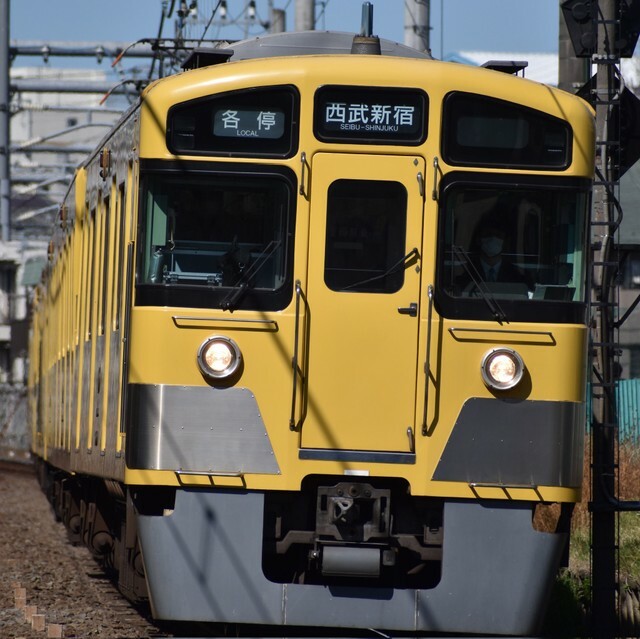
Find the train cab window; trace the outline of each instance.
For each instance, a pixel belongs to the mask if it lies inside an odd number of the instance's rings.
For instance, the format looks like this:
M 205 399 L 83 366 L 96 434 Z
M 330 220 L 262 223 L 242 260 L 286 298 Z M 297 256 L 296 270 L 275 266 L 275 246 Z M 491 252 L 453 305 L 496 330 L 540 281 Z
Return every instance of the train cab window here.
M 140 235 L 141 256 L 138 280 L 137 303 L 220 308 L 225 309 L 279 310 L 287 305 L 292 293 L 293 179 L 286 170 L 272 170 L 270 175 L 236 167 L 236 172 L 206 172 L 185 171 L 146 173 L 143 177 L 143 192 Z
M 571 164 L 572 130 L 566 121 L 527 107 L 482 95 L 459 92 L 454 92 L 445 97 L 443 112 L 443 157 L 450 165 L 482 166 L 508 168 L 524 168 L 554 170 L 566 169 Z
M 344 179 L 333 182 L 328 189 L 324 277 L 326 285 L 332 290 L 337 291 L 380 293 L 394 293 L 402 287 L 404 280 L 407 192 L 399 182 Z
M 586 287 L 586 224 L 589 200 L 588 185 L 575 179 L 551 185 L 519 176 L 518 184 L 509 185 L 484 177 L 482 182 L 451 182 L 444 190 L 439 241 L 437 302 L 444 316 L 476 319 L 584 322 Z

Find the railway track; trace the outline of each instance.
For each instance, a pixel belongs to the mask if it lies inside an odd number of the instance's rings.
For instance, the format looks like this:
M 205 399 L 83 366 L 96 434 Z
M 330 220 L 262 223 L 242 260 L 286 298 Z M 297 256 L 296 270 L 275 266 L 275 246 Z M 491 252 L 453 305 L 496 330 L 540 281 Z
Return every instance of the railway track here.
M 2 453 L 0 459 L 0 576 L 0 637 L 19 639 L 89 638 L 94 639 L 142 639 L 214 637 L 257 637 L 280 636 L 278 629 L 220 624 L 169 624 L 157 625 L 124 598 L 102 570 L 85 547 L 70 545 L 64 526 L 58 522 L 37 481 L 34 469 L 28 457 L 20 454 L 10 455 Z M 314 629 L 288 629 L 283 631 L 291 636 L 314 636 Z M 344 633 L 353 637 L 380 636 L 372 632 Z
M 3 576 L 0 586 L 0 636 L 30 639 L 39 639 L 59 637 L 90 637 L 94 639 L 138 639 L 154 637 L 168 637 L 173 635 L 160 629 L 124 599 L 95 562 L 87 549 L 69 544 L 63 525 L 57 521 L 37 482 L 32 466 L 26 459 L 3 456 L 0 460 L 0 488 L 3 498 L 0 502 L 0 572 Z

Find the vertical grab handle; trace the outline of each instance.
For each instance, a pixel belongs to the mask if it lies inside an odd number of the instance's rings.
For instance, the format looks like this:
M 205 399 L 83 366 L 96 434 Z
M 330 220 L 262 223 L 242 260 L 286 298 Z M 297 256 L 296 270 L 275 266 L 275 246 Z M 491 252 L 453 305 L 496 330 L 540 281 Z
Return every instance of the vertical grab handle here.
M 419 193 L 422 198 L 424 198 L 425 192 L 425 181 L 422 172 L 418 172 L 416 177 L 418 182 L 419 188 Z
M 439 170 L 439 163 L 437 155 L 433 160 L 434 173 L 434 177 L 432 195 L 432 200 L 437 201 L 438 199 L 438 190 L 437 190 Z
M 307 162 L 306 153 L 302 151 L 301 156 L 301 175 L 299 189 L 299 193 L 301 196 L 308 197 L 305 189 L 306 183 L 306 174 Z
M 426 359 L 424 368 L 425 372 L 425 384 L 424 407 L 422 427 L 422 435 L 426 436 L 428 433 L 427 423 L 429 395 L 430 375 L 431 340 L 432 317 L 433 305 L 433 296 L 434 292 L 433 285 L 429 284 L 427 289 L 428 303 L 427 334 L 427 338 Z
M 292 398 L 290 418 L 289 423 L 289 427 L 291 431 L 296 431 L 296 426 L 295 414 L 297 395 L 297 381 L 299 369 L 298 365 L 299 357 L 299 339 L 300 301 L 303 300 L 306 306 L 306 298 L 303 293 L 300 280 L 296 280 L 295 283 L 296 303 L 295 318 L 294 343 L 294 351 L 292 361 L 293 379 Z

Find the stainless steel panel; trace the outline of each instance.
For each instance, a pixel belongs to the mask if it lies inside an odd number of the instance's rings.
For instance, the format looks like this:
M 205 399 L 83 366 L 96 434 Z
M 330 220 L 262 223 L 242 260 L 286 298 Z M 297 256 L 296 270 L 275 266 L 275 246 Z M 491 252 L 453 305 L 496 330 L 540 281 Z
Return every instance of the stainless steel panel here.
M 579 487 L 581 483 L 585 425 L 585 404 L 569 402 L 499 400 L 484 398 L 473 398 L 464 403 L 433 476 L 433 480 L 517 485 Z
M 205 473 L 256 473 L 279 474 L 280 470 L 255 398 L 252 392 L 245 388 L 219 389 L 201 386 L 129 385 L 128 433 L 126 457 L 129 468 L 194 471 Z

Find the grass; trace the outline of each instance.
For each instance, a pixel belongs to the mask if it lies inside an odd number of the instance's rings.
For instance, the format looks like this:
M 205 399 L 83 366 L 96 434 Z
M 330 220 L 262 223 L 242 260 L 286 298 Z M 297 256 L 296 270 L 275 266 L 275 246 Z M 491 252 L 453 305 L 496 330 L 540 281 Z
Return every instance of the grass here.
M 585 455 L 583 492 L 583 501 L 575 507 L 572 521 L 571 542 L 568 568 L 563 570 L 558 577 L 552 594 L 550 608 L 545 624 L 545 635 L 557 637 L 587 637 L 592 635 L 590 620 L 591 596 L 591 560 L 590 537 L 591 518 L 588 508 L 591 492 L 590 451 L 586 450 Z M 620 601 L 621 636 L 640 636 L 640 610 L 637 604 L 640 592 L 640 512 L 621 512 L 617 520 L 617 542 L 619 546 L 619 561 L 618 578 Z M 617 487 L 618 498 L 623 501 L 640 501 L 640 445 L 622 444 L 619 449 Z M 628 613 L 633 606 L 636 612 Z
M 590 515 L 588 511 L 588 503 L 591 493 L 590 483 L 591 479 L 589 450 L 585 454 L 583 490 L 583 501 L 575 507 L 572 522 L 572 527 L 569 572 L 576 575 L 583 575 L 590 571 Z M 621 583 L 633 582 L 637 583 L 640 579 L 640 512 L 621 512 L 618 521 L 619 566 Z M 619 451 L 618 496 L 621 501 L 640 501 L 640 446 L 629 444 L 622 444 Z

